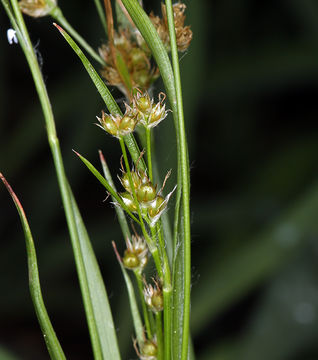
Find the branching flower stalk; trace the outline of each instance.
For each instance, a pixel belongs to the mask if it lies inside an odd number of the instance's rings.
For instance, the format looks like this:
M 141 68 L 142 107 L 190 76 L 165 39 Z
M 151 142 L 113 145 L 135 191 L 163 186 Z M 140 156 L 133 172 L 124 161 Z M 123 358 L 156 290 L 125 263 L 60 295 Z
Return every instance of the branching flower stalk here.
M 106 86 L 73 39 L 59 25 L 55 25 L 79 57 L 107 106 L 109 113 L 102 112 L 97 125 L 118 140 L 122 154 L 121 168 L 122 175 L 119 179 L 126 192 L 118 193 L 112 179 L 103 154 L 99 153 L 105 177 L 84 157 L 76 153 L 113 198 L 127 248 L 121 258 L 114 243 L 114 249 L 126 283 L 137 339 L 134 343 L 137 355 L 143 360 L 188 360 L 191 274 L 190 250 L 189 168 L 183 109 L 178 53 L 187 49 L 192 38 L 190 27 L 185 25 L 185 5 L 179 2 L 173 6 L 169 0 L 162 7 L 162 19 L 152 13 L 148 18 L 137 0 L 118 0 L 117 7 L 126 20 L 120 22 L 118 32 L 114 28 L 114 19 L 110 0 L 104 0 L 106 17 L 102 14 L 99 2 L 95 1 L 103 27 L 107 26 L 108 42 L 101 46 L 98 54 L 67 22 L 55 0 L 9 0 L 0 0 L 7 12 L 28 61 L 41 102 L 47 126 L 48 137 L 57 173 L 81 285 L 95 359 L 103 359 L 111 353 L 110 360 L 120 359 L 112 330 L 103 336 L 101 327 L 97 320 L 98 308 L 89 278 L 89 269 L 95 258 L 82 259 L 81 250 L 90 254 L 89 245 L 83 243 L 81 238 L 87 236 L 66 178 L 50 103 L 43 80 L 21 12 L 36 17 L 51 15 L 73 36 L 102 67 L 101 72 L 107 84 L 117 86 L 125 95 L 129 102 L 122 113 Z M 165 197 L 163 191 L 170 173 L 166 176 L 160 189 L 154 182 L 153 163 L 152 130 L 169 115 L 165 103 L 166 94 L 160 92 L 158 102 L 151 98 L 147 91 L 159 75 L 159 69 L 163 79 L 172 110 L 177 137 L 178 183 Z M 169 262 L 161 218 L 176 187 L 177 191 L 174 225 L 174 260 Z M 144 268 L 148 262 L 148 250 L 152 256 L 157 273 L 154 287 L 148 284 L 144 276 Z M 147 165 L 146 167 L 133 134 L 136 128 L 144 129 Z M 132 270 L 138 287 L 145 329 L 144 331 L 128 270 Z M 132 237 L 126 214 L 136 223 L 143 236 L 138 235 L 132 223 L 133 233 Z M 181 314 L 178 323 L 183 325 L 173 330 L 175 314 Z M 176 269 L 177 261 L 184 273 L 184 278 L 180 277 Z M 177 284 L 181 293 L 174 299 L 173 290 Z M 180 242 L 184 252 L 177 252 L 177 238 Z M 172 67 L 167 52 L 171 50 Z M 107 321 L 113 322 L 109 313 Z M 133 162 L 131 167 L 128 150 Z M 181 223 L 184 228 L 178 233 Z M 153 65 L 153 57 L 158 64 Z M 91 274 L 96 274 L 95 267 Z

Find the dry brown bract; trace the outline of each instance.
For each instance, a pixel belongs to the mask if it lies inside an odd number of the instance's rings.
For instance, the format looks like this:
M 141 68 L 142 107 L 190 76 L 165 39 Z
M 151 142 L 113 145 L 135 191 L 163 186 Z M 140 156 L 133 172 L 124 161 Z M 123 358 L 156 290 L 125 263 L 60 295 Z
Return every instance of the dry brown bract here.
M 189 46 L 193 36 L 192 29 L 191 31 L 190 26 L 184 26 L 185 18 L 186 18 L 185 14 L 186 5 L 180 2 L 173 5 L 174 19 L 175 28 L 176 34 L 176 38 L 178 50 L 182 52 L 186 50 Z M 170 40 L 168 26 L 167 15 L 166 10 L 166 6 L 163 4 L 161 4 L 163 17 L 162 19 L 152 13 L 150 15 L 150 19 L 155 27 L 157 31 L 159 36 L 165 45 L 167 49 L 170 49 Z

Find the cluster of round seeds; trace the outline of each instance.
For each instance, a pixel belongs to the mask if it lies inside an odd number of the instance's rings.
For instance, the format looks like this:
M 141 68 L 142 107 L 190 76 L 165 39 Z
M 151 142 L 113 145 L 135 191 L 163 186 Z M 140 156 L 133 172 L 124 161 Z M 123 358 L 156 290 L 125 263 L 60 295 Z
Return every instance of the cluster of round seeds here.
M 157 126 L 160 122 L 166 118 L 168 112 L 165 108 L 164 99 L 165 101 L 165 94 L 161 92 L 159 95 L 159 101 L 155 104 L 153 98 L 152 100 L 147 92 L 143 93 L 138 90 L 136 95 L 134 96 L 130 106 L 125 104 L 126 109 L 123 116 L 116 114 L 107 114 L 103 112 L 101 118 L 97 117 L 98 123 L 97 125 L 110 134 L 115 137 L 120 138 L 134 131 L 138 124 L 149 129 Z
M 130 184 L 128 173 L 124 172 L 122 177 L 120 179 L 121 183 L 126 191 L 119 194 L 126 207 L 133 213 L 137 213 L 139 208 L 144 219 L 152 226 L 157 222 L 167 206 L 169 198 L 174 190 L 164 198 L 162 194 L 163 187 L 157 192 L 157 185 L 153 185 L 147 176 L 145 172 L 138 170 L 134 170 L 130 172 L 130 174 L 132 180 L 133 190 Z M 166 175 L 165 183 L 170 174 L 170 172 Z M 135 201 L 134 194 L 135 193 L 137 202 Z
M 145 239 L 137 235 L 136 236 L 132 235 L 131 241 L 128 237 L 126 240 L 126 249 L 122 260 L 125 267 L 129 269 L 142 271 L 146 265 L 148 261 L 148 248 Z

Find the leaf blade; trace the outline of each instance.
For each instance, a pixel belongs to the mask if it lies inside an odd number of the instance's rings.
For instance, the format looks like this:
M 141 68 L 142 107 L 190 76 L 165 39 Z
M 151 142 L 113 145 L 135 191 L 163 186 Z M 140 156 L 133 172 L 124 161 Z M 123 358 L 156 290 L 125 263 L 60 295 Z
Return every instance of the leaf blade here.
M 6 187 L 15 205 L 18 212 L 24 233 L 27 251 L 29 275 L 29 286 L 32 300 L 36 313 L 45 341 L 51 359 L 58 360 L 62 360 L 66 359 L 64 353 L 58 340 L 47 312 L 43 299 L 42 294 L 39 277 L 36 252 L 33 237 L 23 208 L 19 200 L 4 176 L 0 172 L 0 178 Z

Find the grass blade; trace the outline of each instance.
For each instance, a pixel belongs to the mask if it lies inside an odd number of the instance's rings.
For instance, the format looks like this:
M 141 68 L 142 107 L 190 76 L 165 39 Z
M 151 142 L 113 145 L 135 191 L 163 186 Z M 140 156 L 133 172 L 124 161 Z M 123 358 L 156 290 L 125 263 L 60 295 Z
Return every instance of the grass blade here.
M 44 303 L 41 290 L 37 262 L 36 252 L 32 235 L 25 213 L 19 200 L 2 174 L 0 172 L 0 177 L 10 194 L 19 214 L 25 237 L 28 260 L 29 280 L 29 286 L 32 299 L 36 313 L 51 359 L 58 360 L 66 359 L 51 323 L 46 309 Z
M 105 287 L 95 255 L 91 245 L 89 237 L 82 219 L 74 197 L 70 191 L 72 207 L 74 215 L 76 221 L 79 243 L 73 245 L 75 255 L 81 262 L 84 268 L 81 274 L 85 273 L 85 277 L 84 281 L 87 283 L 89 300 L 91 304 L 93 320 L 98 336 L 101 352 L 100 359 L 119 360 L 120 356 L 116 334 L 108 299 Z
M 107 190 L 111 195 L 118 203 L 130 216 L 133 219 L 139 224 L 139 220 L 131 213 L 118 194 L 117 194 L 109 183 L 100 173 L 88 160 L 79 154 L 79 153 L 75 152 L 77 155 L 83 162 L 92 173 Z

